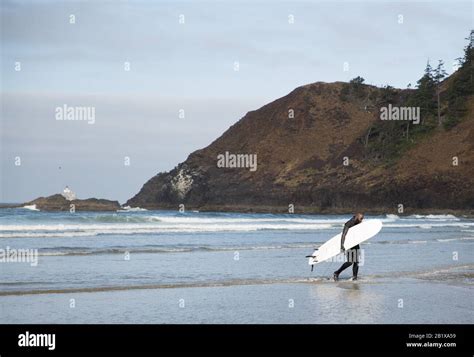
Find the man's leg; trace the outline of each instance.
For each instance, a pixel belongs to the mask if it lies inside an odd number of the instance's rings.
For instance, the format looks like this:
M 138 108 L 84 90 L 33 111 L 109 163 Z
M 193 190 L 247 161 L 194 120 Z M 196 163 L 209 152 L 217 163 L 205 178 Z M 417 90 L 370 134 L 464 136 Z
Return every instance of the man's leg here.
M 350 253 L 348 250 L 347 255 L 347 261 L 344 263 L 342 265 L 338 270 L 334 272 L 333 278 L 337 281 L 338 279 L 339 274 L 346 269 L 351 265 L 352 265 L 352 261 L 350 258 Z
M 358 273 L 359 267 L 359 263 L 358 265 L 359 259 L 359 246 L 353 250 L 352 259 L 353 257 L 353 280 L 357 280 Z
M 353 264 L 350 262 L 346 262 L 344 263 L 343 263 L 341 267 L 336 271 L 335 270 L 334 274 L 340 275 L 339 274 L 351 265 Z
M 358 270 L 359 266 L 357 262 L 354 262 L 353 269 L 353 280 L 357 280 L 358 272 Z

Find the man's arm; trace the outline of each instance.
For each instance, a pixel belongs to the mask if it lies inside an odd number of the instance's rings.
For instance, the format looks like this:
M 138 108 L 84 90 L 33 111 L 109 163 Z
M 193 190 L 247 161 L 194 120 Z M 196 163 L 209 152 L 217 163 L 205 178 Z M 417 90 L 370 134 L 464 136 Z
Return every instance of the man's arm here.
M 353 216 L 350 220 L 345 223 L 341 238 L 341 251 L 345 251 L 344 246 L 346 235 L 349 229 L 350 228 L 356 225 L 361 222 L 356 222 L 355 216 Z
M 347 233 L 349 228 L 347 224 L 345 224 L 344 227 L 341 238 L 341 251 L 345 251 L 344 245 L 345 239 Z

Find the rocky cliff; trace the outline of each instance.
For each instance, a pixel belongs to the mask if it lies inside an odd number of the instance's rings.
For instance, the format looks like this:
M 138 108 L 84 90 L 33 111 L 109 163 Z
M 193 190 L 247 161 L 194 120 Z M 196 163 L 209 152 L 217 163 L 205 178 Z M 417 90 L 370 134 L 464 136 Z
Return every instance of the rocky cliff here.
M 472 212 L 474 207 L 474 97 L 471 89 L 462 91 L 462 111 L 452 111 L 454 89 L 472 80 L 472 66 L 470 64 L 440 84 L 440 117 L 445 122 L 452 121 L 451 115 L 457 115 L 454 125 L 437 125 L 438 117 L 422 106 L 420 124 L 404 121 L 381 121 L 381 109 L 389 105 L 401 107 L 422 101 L 416 90 L 373 87 L 359 83 L 314 83 L 297 88 L 287 95 L 247 114 L 215 141 L 205 148 L 191 153 L 187 159 L 168 172 L 160 173 L 150 179 L 126 204 L 151 209 L 169 208 L 176 209 L 180 203 L 190 210 L 287 211 L 290 204 L 295 205 L 295 212 L 350 212 L 356 210 L 372 212 L 397 213 L 401 203 L 405 212 L 462 210 Z M 255 154 L 257 169 L 253 171 L 247 162 Z M 248 155 L 232 158 L 233 154 Z

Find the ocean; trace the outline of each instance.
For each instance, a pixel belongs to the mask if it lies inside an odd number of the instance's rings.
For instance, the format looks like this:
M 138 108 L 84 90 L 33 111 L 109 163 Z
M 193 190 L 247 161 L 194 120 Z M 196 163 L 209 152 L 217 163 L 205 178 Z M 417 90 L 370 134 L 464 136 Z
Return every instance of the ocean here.
M 362 245 L 364 259 L 359 270 L 359 281 L 350 281 L 351 267 L 343 272 L 338 283 L 329 279 L 343 261 L 322 262 L 311 272 L 306 256 L 331 237 L 341 231 L 349 216 L 333 215 L 262 214 L 156 211 L 49 213 L 30 209 L 4 208 L 0 210 L 0 305 L 0 323 L 166 323 L 265 323 L 302 324 L 335 323 L 407 323 L 472 324 L 474 320 L 474 219 L 447 215 L 416 215 L 400 217 L 396 215 L 366 216 L 366 219 L 377 218 L 383 222 L 382 232 Z M 30 260 L 16 261 L 11 253 L 23 251 L 31 252 Z

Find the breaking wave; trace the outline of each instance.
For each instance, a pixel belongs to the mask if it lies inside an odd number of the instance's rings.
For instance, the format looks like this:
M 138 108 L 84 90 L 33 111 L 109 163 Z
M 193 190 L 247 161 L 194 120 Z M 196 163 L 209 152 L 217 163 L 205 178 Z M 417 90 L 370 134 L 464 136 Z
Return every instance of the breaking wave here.
M 347 216 L 294 215 L 290 214 L 240 214 L 218 213 L 193 213 L 177 214 L 173 212 L 144 211 L 137 208 L 135 212 L 130 210 L 122 213 L 84 213 L 78 212 L 74 214 L 38 212 L 33 214 L 20 212 L 14 215 L 14 219 L 10 216 L 0 216 L 0 238 L 59 238 L 80 237 L 104 235 L 118 235 L 184 233 L 243 232 L 272 231 L 301 231 L 340 230 L 347 220 Z M 474 226 L 474 222 L 456 217 L 452 215 L 414 215 L 406 217 L 399 217 L 393 213 L 377 217 L 383 222 L 384 228 L 411 228 L 427 230 L 445 227 L 459 227 L 465 229 L 470 229 Z
M 175 253 L 198 252 L 215 252 L 255 250 L 303 249 L 309 250 L 315 249 L 318 243 L 298 242 L 294 243 L 267 245 L 193 245 L 189 244 L 165 245 L 124 246 L 116 246 L 100 248 L 94 247 L 66 247 L 44 248 L 39 249 L 38 256 L 75 256 L 92 255 L 136 253 L 158 254 Z M 457 241 L 460 242 L 465 241 L 469 242 L 474 241 L 474 237 L 461 237 L 454 238 L 427 240 L 377 240 L 377 239 L 363 244 L 373 245 L 382 244 L 418 244 L 441 243 Z
M 26 205 L 21 208 L 24 209 L 25 209 L 33 211 L 41 211 L 37 208 L 36 204 L 32 204 L 34 205 Z
M 229 224 L 225 225 L 221 224 L 192 224 L 184 225 L 180 224 L 140 225 L 126 225 L 122 224 L 108 225 L 65 225 L 61 224 L 57 225 L 6 225 L 0 227 L 0 238 L 42 237 L 61 237 L 92 236 L 112 234 L 119 235 L 142 234 L 175 233 L 192 233 L 233 232 L 248 232 L 266 230 L 314 230 L 329 229 L 333 226 L 329 224 L 301 224 L 297 225 L 287 224 Z

